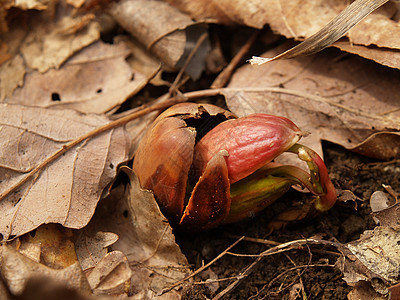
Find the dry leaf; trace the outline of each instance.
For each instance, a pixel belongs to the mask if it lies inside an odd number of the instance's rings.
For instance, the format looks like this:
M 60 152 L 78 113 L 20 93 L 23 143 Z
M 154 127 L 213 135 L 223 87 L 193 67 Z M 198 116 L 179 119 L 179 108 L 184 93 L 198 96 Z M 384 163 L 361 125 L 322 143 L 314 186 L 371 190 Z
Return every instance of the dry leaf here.
M 116 242 L 119 238 L 117 234 L 110 232 L 106 232 L 98 231 L 90 234 L 86 228 L 79 232 L 75 247 L 76 251 L 82 270 L 85 271 L 95 267 L 100 261 L 108 252 L 107 248 Z
M 87 113 L 102 113 L 107 112 L 118 106 L 143 88 L 152 76 L 145 76 L 131 69 L 124 59 L 131 53 L 123 42 L 111 45 L 100 42 L 96 42 L 72 57 L 58 70 L 53 69 L 43 74 L 37 71 L 26 74 L 24 86 L 16 90 L 11 97 L 6 97 L 5 102 L 36 106 L 56 108 L 68 108 Z
M 374 218 L 375 218 L 379 221 L 380 225 L 394 229 L 400 229 L 400 203 L 397 203 L 389 207 L 373 213 Z
M 223 90 L 229 108 L 236 114 L 241 116 L 256 112 L 261 112 L 285 116 L 291 119 L 303 130 L 312 133 L 300 141 L 322 153 L 319 143 L 321 139 L 330 141 L 366 155 L 382 159 L 387 159 L 400 156 L 400 112 L 398 108 L 398 87 L 400 83 L 400 78 L 397 70 L 391 70 L 350 55 L 342 55 L 336 51 L 326 51 L 316 55 L 289 60 L 274 61 L 263 67 L 254 67 L 247 65 L 238 70 L 234 75 L 227 89 Z M 272 56 L 281 50 L 277 49 L 266 53 L 266 56 Z
M 34 231 L 25 235 L 20 238 L 20 246 L 18 247 L 18 251 L 32 259 L 53 269 L 63 269 L 77 262 L 77 257 L 75 253 L 72 230 L 68 229 L 64 229 L 60 226 L 55 224 L 47 224 L 39 227 Z M 38 249 L 40 253 L 36 253 Z
M 387 281 L 393 283 L 397 282 L 400 270 L 400 236 L 398 231 L 388 227 L 378 226 L 373 230 L 365 231 L 359 240 L 349 243 L 347 247 L 370 271 Z
M 277 1 L 273 0 L 214 0 L 210 1 L 202 0 L 197 1 L 183 0 L 164 0 L 167 2 L 185 12 L 198 21 L 204 21 L 215 22 L 232 25 L 234 23 L 241 24 L 261 29 L 267 24 L 276 32 L 288 38 L 296 38 L 296 39 L 309 37 L 315 33 L 334 18 L 338 14 L 349 5 L 349 1 L 345 0 L 329 1 L 320 0 L 304 1 L 300 2 L 296 0 Z M 363 0 L 366 4 L 386 2 L 385 0 L 374 1 L 370 0 Z M 391 4 L 389 8 L 393 12 L 395 8 Z
M 53 269 L 32 260 L 17 251 L 9 245 L 3 244 L 1 247 L 1 274 L 10 291 L 14 295 L 18 295 L 22 293 L 28 281 L 34 278 L 47 278 L 50 280 L 54 280 L 70 288 L 79 289 L 83 291 L 90 291 L 88 283 L 85 276 L 80 268 L 79 263 L 76 263 L 63 269 Z
M 0 66 L 0 102 L 4 102 L 4 99 L 11 96 L 15 89 L 23 85 L 25 73 L 25 68 L 23 60 L 20 55 L 16 55 L 11 59 L 6 62 Z
M 113 40 L 116 42 L 123 41 L 131 51 L 132 55 L 128 57 L 127 62 L 133 69 L 141 73 L 146 75 L 146 77 L 151 78 L 150 84 L 158 86 L 159 85 L 169 85 L 169 83 L 162 79 L 161 76 L 162 75 L 160 71 L 162 67 L 161 61 L 156 58 L 140 43 L 135 39 L 131 37 L 125 36 L 118 36 Z
M 1 130 L 0 147 L 1 154 L 0 161 L 0 192 L 5 198 L 0 201 L 0 209 L 3 213 L 0 222 L 0 232 L 5 239 L 23 234 L 32 230 L 44 223 L 55 222 L 71 228 L 81 228 L 88 223 L 104 190 L 115 177 L 117 166 L 128 158 L 129 141 L 123 128 L 117 128 L 103 133 L 93 138 L 86 140 L 68 151 L 54 161 L 46 165 L 19 187 L 18 182 L 26 177 L 28 173 L 69 142 L 81 136 L 108 122 L 107 118 L 96 115 L 85 115 L 69 110 L 54 110 L 6 104 L 1 104 L 0 109 Z M 17 184 L 17 189 L 13 192 L 6 192 L 15 189 Z
M 74 30 L 68 31 L 77 26 L 85 16 L 79 16 L 72 18 L 68 16 L 69 11 L 65 11 L 66 16 L 55 22 L 45 14 L 32 19 L 29 25 L 29 31 L 24 40 L 20 50 L 24 58 L 26 63 L 30 68 L 44 72 L 52 68 L 59 68 L 68 58 L 81 49 L 98 40 L 100 36 L 98 24 L 94 21 L 86 23 L 82 29 L 78 27 L 78 31 Z
M 367 59 L 369 59 L 388 67 L 400 69 L 400 50 L 396 49 L 381 48 L 373 47 L 369 47 L 358 45 L 352 45 L 345 41 L 338 41 L 332 45 L 344 51 L 351 53 L 356 54 Z
M 146 48 L 151 50 L 159 59 L 165 63 L 168 68 L 175 70 L 183 66 L 188 56 L 194 47 L 196 42 L 203 34 L 207 32 L 207 28 L 192 21 L 189 17 L 178 10 L 164 2 L 158 1 L 136 0 L 125 0 L 113 5 L 110 11 L 112 15 L 120 25 L 142 43 Z M 207 39 L 196 53 L 186 69 L 186 72 L 194 79 L 198 79 L 205 67 L 205 60 L 210 48 L 209 40 Z M 155 22 L 149 22 L 149 20 L 158 20 Z
M 388 298 L 387 297 L 376 292 L 373 288 L 369 282 L 364 281 L 360 281 L 355 285 L 353 289 L 347 296 L 348 300 L 363 300 L 368 299 L 381 300 L 385 300 Z
M 384 48 L 400 49 L 400 40 L 397 38 L 400 34 L 400 27 L 398 22 L 392 20 L 386 16 L 381 14 L 373 14 L 368 18 L 363 21 L 357 26 L 356 30 L 350 30 L 348 36 L 350 44 L 354 44 L 367 46 L 374 45 L 379 47 Z
M 180 291 L 174 290 L 160 297 L 156 296 L 162 289 L 181 279 L 187 275 L 189 271 L 187 261 L 176 244 L 172 230 L 167 221 L 160 211 L 152 193 L 141 189 L 137 179 L 130 169 L 123 167 L 130 177 L 130 187 L 126 190 L 122 185 L 112 190 L 110 196 L 101 201 L 92 220 L 87 227 L 88 230 L 97 230 L 117 233 L 121 237 L 110 249 L 120 251 L 127 257 L 132 270 L 131 291 L 135 299 L 180 299 Z
M 92 289 L 95 294 L 122 295 L 126 293 L 126 289 L 130 284 L 130 280 L 132 275 L 132 271 L 130 267 L 127 259 L 123 253 L 119 251 L 112 251 L 103 257 L 89 274 L 87 277 L 89 283 Z
M 390 300 L 399 300 L 400 298 L 400 283 L 397 284 L 389 288 L 390 294 Z
M 11 300 L 11 297 L 9 292 L 5 284 L 4 283 L 2 278 L 0 278 L 0 294 L 2 298 L 0 299 L 5 300 Z

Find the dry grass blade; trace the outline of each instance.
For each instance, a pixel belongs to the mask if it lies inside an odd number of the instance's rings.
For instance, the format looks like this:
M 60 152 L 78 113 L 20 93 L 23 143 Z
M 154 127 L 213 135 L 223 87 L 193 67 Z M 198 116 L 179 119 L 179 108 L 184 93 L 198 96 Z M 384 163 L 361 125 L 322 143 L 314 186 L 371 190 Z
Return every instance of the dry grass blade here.
M 364 18 L 390 0 L 356 0 L 319 31 L 301 43 L 294 47 L 272 58 L 268 58 L 254 57 L 248 61 L 251 63 L 259 65 L 278 59 L 287 59 L 296 57 L 302 55 L 310 55 L 318 52 L 331 45 L 332 44 L 344 35 L 353 27 L 359 23 Z

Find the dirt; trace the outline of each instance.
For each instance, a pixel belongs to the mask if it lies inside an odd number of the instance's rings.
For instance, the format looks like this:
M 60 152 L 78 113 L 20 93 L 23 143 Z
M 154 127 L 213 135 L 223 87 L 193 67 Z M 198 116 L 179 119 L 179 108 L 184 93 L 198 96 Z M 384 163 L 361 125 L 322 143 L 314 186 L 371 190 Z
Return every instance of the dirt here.
M 275 204 L 253 218 L 206 232 L 194 234 L 176 233 L 177 241 L 192 267 L 196 269 L 209 262 L 234 242 L 241 236 L 260 239 L 266 239 L 280 243 L 315 236 L 328 240 L 335 240 L 344 243 L 358 239 L 363 231 L 374 228 L 375 224 L 370 214 L 369 200 L 372 193 L 378 190 L 384 190 L 383 184 L 392 186 L 395 192 L 399 194 L 400 168 L 400 161 L 379 162 L 353 153 L 336 145 L 324 143 L 325 159 L 333 182 L 339 193 L 344 190 L 351 191 L 358 199 L 354 201 L 339 202 L 329 211 L 313 219 L 288 225 L 282 229 L 269 234 L 267 225 L 273 215 L 290 203 L 305 196 L 293 190 L 287 194 Z M 337 249 L 318 246 L 310 246 L 266 257 L 256 265 L 250 275 L 240 280 L 240 284 L 233 290 L 224 295 L 224 299 L 345 299 L 352 288 L 346 284 L 339 269 L 333 266 L 340 255 Z M 230 284 L 238 279 L 240 275 L 257 257 L 244 257 L 225 255 L 208 269 L 193 279 L 196 283 L 186 290 L 185 299 L 200 299 L 213 298 Z M 239 254 L 258 254 L 273 246 L 251 241 L 241 241 L 231 252 Z M 206 280 L 213 281 L 213 284 L 205 284 Z M 307 267 L 307 265 L 325 265 Z

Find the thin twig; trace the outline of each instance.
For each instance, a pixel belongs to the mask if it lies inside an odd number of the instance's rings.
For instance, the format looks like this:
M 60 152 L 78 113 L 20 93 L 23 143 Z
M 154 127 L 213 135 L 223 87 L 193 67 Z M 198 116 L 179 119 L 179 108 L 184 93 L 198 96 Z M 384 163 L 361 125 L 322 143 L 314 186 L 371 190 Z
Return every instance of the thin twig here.
M 222 252 L 216 257 L 215 258 L 205 265 L 201 267 L 188 276 L 181 280 L 175 283 L 169 287 L 162 290 L 160 294 L 161 295 L 165 294 L 189 279 L 200 273 L 207 268 L 213 264 L 218 260 L 224 256 L 225 256 L 227 252 L 241 241 L 243 240 L 244 236 L 243 236 L 240 238 Z
M 239 51 L 233 58 L 231 61 L 224 69 L 216 78 L 211 85 L 211 88 L 223 88 L 231 78 L 233 72 L 246 53 L 250 50 L 251 47 L 254 43 L 259 33 L 258 29 L 257 31 L 253 33 L 246 43 L 242 47 Z
M 247 241 L 262 244 L 277 246 L 275 245 L 281 245 L 282 243 L 270 240 L 256 238 L 246 237 L 245 236 L 244 241 Z M 327 250 L 317 249 L 313 249 L 312 251 L 316 253 L 320 253 L 325 254 L 337 256 L 342 256 L 342 254 L 341 253 Z M 250 256 L 255 257 L 253 256 L 258 256 L 261 254 L 255 255 L 249 255 L 237 254 L 229 252 L 228 254 L 234 256 Z M 238 238 L 238 236 L 229 234 L 231 235 L 227 235 L 228 237 L 236 239 Z M 299 250 L 304 250 L 304 248 L 302 247 L 295 248 Z
M 253 271 L 254 267 L 266 257 L 275 254 L 288 251 L 294 249 L 299 246 L 310 244 L 319 244 L 328 245 L 340 248 L 341 244 L 329 241 L 324 240 L 320 240 L 313 238 L 309 238 L 307 239 L 302 239 L 286 242 L 271 248 L 259 254 L 255 261 L 248 266 L 245 270 L 238 275 L 238 279 L 218 294 L 213 300 L 217 300 L 223 297 L 232 290 L 245 278 Z
M 203 33 L 199 38 L 196 43 L 196 44 L 188 56 L 184 64 L 177 75 L 174 81 L 169 89 L 169 94 L 170 96 L 174 93 L 176 92 L 177 88 L 182 76 L 189 64 L 192 60 L 194 56 L 197 52 L 202 44 L 206 39 L 208 35 L 207 33 Z
M 243 271 L 237 276 L 237 279 L 226 288 L 215 296 L 213 299 L 214 300 L 218 300 L 223 298 L 221 297 L 223 297 L 231 291 L 245 278 L 252 272 L 255 266 L 265 258 L 265 256 L 260 256 Z

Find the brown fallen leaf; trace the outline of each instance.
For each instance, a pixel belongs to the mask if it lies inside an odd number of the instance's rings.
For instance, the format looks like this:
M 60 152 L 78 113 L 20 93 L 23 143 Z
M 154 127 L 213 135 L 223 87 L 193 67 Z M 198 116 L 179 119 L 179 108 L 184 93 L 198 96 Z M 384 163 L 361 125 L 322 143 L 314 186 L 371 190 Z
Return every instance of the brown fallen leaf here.
M 400 270 L 400 236 L 398 231 L 388 227 L 378 226 L 373 230 L 365 231 L 362 235 L 359 240 L 347 244 L 347 248 L 373 273 L 378 275 L 381 278 L 393 284 L 397 282 Z M 369 278 L 370 281 L 373 278 Z
M 60 226 L 56 224 L 47 224 L 39 227 L 34 231 L 20 237 L 20 244 L 18 248 L 19 252 L 27 256 L 35 261 L 53 269 L 63 269 L 77 262 L 77 258 L 74 247 L 73 234 L 71 230 L 67 228 L 64 229 Z
M 80 267 L 78 262 L 68 267 L 61 269 L 53 269 L 32 260 L 20 253 L 9 245 L 3 244 L 1 247 L 1 259 L 2 263 L 0 267 L 2 276 L 11 293 L 17 296 L 21 294 L 29 280 L 36 278 L 47 278 L 51 281 L 54 280 L 67 287 L 89 292 L 90 290 L 87 280 Z
M 356 30 L 349 30 L 348 37 L 351 45 L 352 44 L 367 46 L 374 45 L 383 48 L 400 49 L 400 42 L 398 38 L 400 34 L 400 28 L 397 21 L 390 19 L 391 15 L 387 16 L 382 14 L 373 14 L 361 22 L 357 25 Z
M 146 76 L 131 69 L 125 60 L 130 53 L 129 49 L 121 42 L 111 45 L 99 41 L 86 48 L 71 58 L 59 69 L 52 69 L 45 73 L 41 73 L 37 71 L 31 72 L 25 76 L 25 82 L 23 86 L 15 90 L 13 94 L 5 98 L 4 102 L 35 106 L 58 108 L 70 108 L 86 113 L 102 113 L 107 112 L 117 107 L 127 99 L 142 89 L 153 75 Z
M 124 172 L 127 172 L 130 182 L 128 189 L 121 185 L 112 190 L 110 196 L 102 200 L 93 218 L 85 230 L 93 230 L 113 232 L 119 235 L 120 239 L 109 248 L 115 251 L 121 251 L 128 259 L 132 272 L 130 291 L 135 299 L 180 299 L 181 295 L 179 290 L 174 290 L 158 298 L 156 294 L 166 287 L 188 275 L 189 271 L 187 260 L 176 243 L 172 230 L 165 218 L 161 213 L 152 193 L 141 189 L 137 179 L 130 169 L 123 167 Z
M 176 70 L 180 69 L 193 49 L 197 40 L 208 31 L 204 25 L 193 22 L 191 18 L 177 9 L 162 1 L 132 0 L 123 0 L 111 6 L 110 13 L 120 25 L 137 39 L 148 49 L 158 57 L 169 69 Z M 194 79 L 198 79 L 205 67 L 205 60 L 210 49 L 210 43 L 208 38 L 202 44 L 200 49 L 198 50 L 186 69 L 186 72 Z M 149 20 L 157 20 L 154 22 L 149 22 Z
M 369 299 L 380 300 L 384 300 L 388 299 L 386 295 L 379 294 L 379 293 L 375 291 L 369 282 L 363 281 L 361 281 L 356 284 L 355 285 L 353 289 L 347 296 L 348 300 L 362 300 Z
M 23 85 L 25 73 L 26 73 L 23 59 L 22 59 L 21 55 L 17 55 L 10 59 L 0 66 L 0 102 L 4 102 L 4 99 L 11 96 L 15 89 Z
M 393 286 L 389 288 L 390 294 L 390 299 L 393 300 L 399 300 L 400 298 L 400 283 L 399 283 L 395 285 L 393 285 Z
M 321 139 L 333 142 L 363 154 L 381 159 L 387 159 L 400 156 L 400 112 L 398 108 L 398 88 L 400 84 L 398 71 L 385 68 L 357 57 L 344 54 L 332 49 L 313 56 L 298 58 L 291 60 L 274 61 L 263 67 L 244 66 L 235 73 L 227 89 L 222 90 L 231 111 L 240 116 L 260 112 L 286 116 L 292 120 L 303 130 L 312 133 L 300 141 L 322 154 L 320 143 Z M 280 52 L 279 48 L 265 53 L 271 57 Z
M 25 288 L 19 296 L 15 296 L 11 299 L 20 300 L 40 300 L 44 299 L 49 300 L 94 300 L 92 299 L 101 300 L 111 300 L 111 297 L 101 296 L 94 296 L 90 295 L 87 291 L 81 291 L 75 288 L 66 286 L 64 283 L 60 283 L 57 279 L 53 279 L 50 277 L 42 277 L 38 278 L 32 278 L 27 281 Z
M 396 204 L 378 211 L 373 212 L 373 216 L 377 219 L 379 220 L 380 225 L 387 227 L 389 227 L 396 230 L 400 229 L 400 203 L 396 203 Z
M 6 239 L 21 235 L 36 228 L 41 224 L 54 222 L 70 228 L 81 228 L 88 223 L 100 198 L 115 176 L 118 165 L 127 159 L 130 143 L 124 130 L 120 127 L 103 133 L 97 136 L 86 140 L 69 150 L 53 162 L 43 165 L 34 176 L 30 176 L 23 184 L 19 183 L 27 177 L 32 170 L 56 152 L 63 148 L 65 144 L 98 127 L 108 122 L 107 118 L 97 115 L 83 115 L 71 110 L 55 110 L 7 104 L 0 104 L 0 111 L 1 129 L 0 134 L 1 139 L 0 150 L 2 154 L 0 158 L 0 194 L 4 197 L 0 201 L 0 210 L 2 214 L 0 221 L 0 234 Z
M 369 47 L 360 45 L 352 45 L 345 41 L 338 41 L 332 45 L 346 52 L 356 54 L 364 58 L 372 60 L 378 63 L 388 67 L 400 69 L 400 50 L 396 49 L 380 48 L 372 46 Z
M 117 234 L 110 232 L 105 232 L 99 231 L 92 233 L 88 232 L 86 227 L 79 232 L 75 246 L 76 251 L 82 270 L 85 271 L 94 268 L 100 261 L 108 252 L 107 248 L 116 242 L 119 238 Z
M 114 43 L 119 43 L 117 42 L 123 41 L 132 53 L 127 59 L 127 63 L 131 66 L 132 69 L 144 74 L 151 79 L 150 83 L 157 86 L 160 85 L 168 85 L 169 83 L 162 79 L 162 72 L 158 72 L 162 69 L 162 64 L 160 60 L 150 53 L 142 44 L 132 37 L 126 36 L 118 36 L 114 38 Z
M 58 68 L 71 56 L 78 51 L 94 42 L 100 38 L 99 27 L 96 21 L 91 21 L 78 31 L 68 31 L 68 29 L 79 24 L 84 16 L 76 16 L 74 19 L 69 16 L 69 10 L 61 5 L 62 1 L 58 8 L 62 12 L 67 16 L 54 21 L 46 13 L 31 18 L 29 26 L 29 30 L 21 46 L 20 51 L 28 67 L 41 72 L 45 72 L 52 68 Z
M 2 278 L 0 278 L 0 294 L 2 298 L 2 300 L 11 300 L 11 297 L 9 292 L 5 284 L 4 283 Z
M 163 0 L 187 13 L 196 20 L 222 23 L 231 25 L 235 23 L 241 24 L 261 29 L 268 24 L 272 30 L 288 38 L 293 38 L 297 39 L 309 37 L 315 33 L 331 20 L 341 11 L 349 5 L 348 1 L 344 0 L 330 1 L 317 0 L 301 2 L 294 0 L 281 1 L 269 0 L 237 0 L 233 1 L 227 0 L 198 1 L 182 0 Z M 393 14 L 396 8 L 391 4 L 387 4 L 384 11 L 390 10 Z
M 132 272 L 127 259 L 125 255 L 120 251 L 112 251 L 104 256 L 87 276 L 88 281 L 95 295 L 96 294 L 119 295 L 127 294 L 130 283 Z

